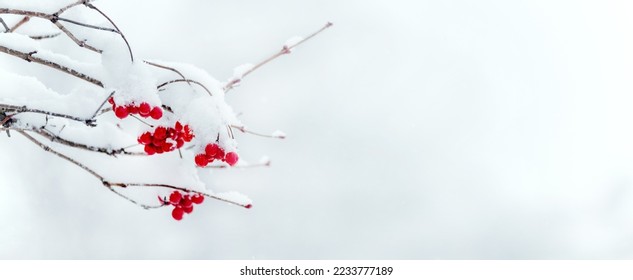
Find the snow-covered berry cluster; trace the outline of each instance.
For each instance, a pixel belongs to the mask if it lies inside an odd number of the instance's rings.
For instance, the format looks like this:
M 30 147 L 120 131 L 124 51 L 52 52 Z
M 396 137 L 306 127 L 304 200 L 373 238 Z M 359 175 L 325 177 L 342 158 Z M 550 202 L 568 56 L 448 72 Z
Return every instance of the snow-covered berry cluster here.
M 206 144 L 205 153 L 197 154 L 194 159 L 196 164 L 201 167 L 204 167 L 216 160 L 220 160 L 225 162 L 231 166 L 233 166 L 237 163 L 239 159 L 238 155 L 234 152 L 230 152 L 226 153 L 217 143 Z
M 194 204 L 200 204 L 204 202 L 204 196 L 200 194 L 188 195 L 190 194 L 183 194 L 178 191 L 173 191 L 169 196 L 168 200 L 163 199 L 159 197 L 159 201 L 165 205 L 171 205 L 175 207 L 172 211 L 172 217 L 176 220 L 181 220 L 185 214 L 190 214 L 193 210 Z
M 121 119 L 125 118 L 131 114 L 137 114 L 144 118 L 150 117 L 156 120 L 160 119 L 162 117 L 163 113 L 162 109 L 158 106 L 151 107 L 150 103 L 142 102 L 138 105 L 134 104 L 135 103 L 120 106 L 116 104 L 113 97 L 109 97 L 108 102 L 112 105 L 112 109 L 117 117 Z
M 185 142 L 189 142 L 194 138 L 194 134 L 187 124 L 183 126 L 180 122 L 176 122 L 174 126 L 168 128 L 161 126 L 156 127 L 153 133 L 148 131 L 139 136 L 137 140 L 141 144 L 145 145 L 144 150 L 148 155 L 159 154 L 181 148 Z

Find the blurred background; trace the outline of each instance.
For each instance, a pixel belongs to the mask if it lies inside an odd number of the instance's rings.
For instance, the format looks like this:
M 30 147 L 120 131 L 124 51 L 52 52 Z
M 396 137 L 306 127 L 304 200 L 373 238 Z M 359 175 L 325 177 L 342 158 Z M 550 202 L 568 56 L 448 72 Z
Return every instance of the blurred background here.
M 255 206 L 249 210 L 208 200 L 179 223 L 171 219 L 168 209 L 146 211 L 113 195 L 82 170 L 33 146 L 19 137 L 0 136 L 0 258 L 7 259 L 586 259 L 633 258 L 633 33 L 633 5 L 627 1 L 463 1 L 287 1 L 217 1 L 95 1 L 122 28 L 137 57 L 196 64 L 221 81 L 230 78 L 236 65 L 255 63 L 278 50 L 290 37 L 307 35 L 331 20 L 334 26 L 296 50 L 253 73 L 226 98 L 247 126 L 259 132 L 285 131 L 288 139 L 278 140 L 238 134 L 241 157 L 254 162 L 265 154 L 273 160 L 270 168 L 225 170 L 204 173 L 214 191 L 238 191 L 252 198 Z

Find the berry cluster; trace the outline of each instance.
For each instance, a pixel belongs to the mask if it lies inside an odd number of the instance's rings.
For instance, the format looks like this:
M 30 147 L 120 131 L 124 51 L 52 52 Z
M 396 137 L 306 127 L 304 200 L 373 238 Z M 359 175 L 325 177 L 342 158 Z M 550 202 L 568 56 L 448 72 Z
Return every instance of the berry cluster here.
M 193 210 L 193 204 L 201 204 L 204 200 L 204 196 L 200 194 L 195 194 L 191 196 L 188 194 L 184 195 L 178 191 L 173 191 L 170 195 L 168 200 L 165 200 L 159 197 L 159 201 L 165 205 L 171 205 L 175 207 L 172 211 L 172 217 L 176 220 L 181 220 L 184 214 L 190 214 Z
M 112 105 L 112 109 L 117 117 L 121 119 L 125 118 L 130 114 L 137 114 L 144 118 L 150 117 L 156 120 L 160 119 L 164 113 L 160 107 L 156 106 L 152 108 L 147 102 L 143 102 L 138 105 L 133 104 L 129 104 L 124 106 L 117 106 L 114 101 L 113 97 L 109 97 L 108 102 Z
M 139 143 L 145 145 L 144 150 L 148 155 L 159 154 L 172 151 L 183 146 L 185 142 L 190 142 L 194 136 L 188 125 L 183 126 L 180 122 L 176 122 L 174 128 L 170 127 L 168 128 L 161 126 L 156 127 L 153 133 L 149 132 L 145 132 L 137 139 Z
M 239 159 L 238 155 L 234 152 L 230 152 L 226 153 L 218 144 L 214 143 L 208 144 L 205 148 L 205 153 L 196 155 L 194 159 L 196 164 L 201 167 L 204 167 L 216 160 L 220 160 L 225 162 L 231 166 L 235 165 Z

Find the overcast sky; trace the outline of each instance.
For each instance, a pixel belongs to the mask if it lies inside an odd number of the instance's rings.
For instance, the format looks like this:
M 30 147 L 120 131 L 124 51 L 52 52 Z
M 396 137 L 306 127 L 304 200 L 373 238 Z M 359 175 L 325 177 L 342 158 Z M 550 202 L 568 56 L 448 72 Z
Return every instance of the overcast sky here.
M 194 63 L 222 81 L 231 76 L 234 66 L 255 62 L 278 50 L 289 37 L 307 35 L 330 20 L 335 26 L 281 59 L 258 70 L 226 98 L 247 126 L 260 131 L 283 130 L 289 137 L 282 141 L 239 134 L 241 157 L 255 159 L 267 154 L 272 160 L 271 168 L 216 171 L 205 175 L 215 191 L 236 190 L 252 198 L 255 206 L 249 210 L 209 200 L 180 222 L 172 221 L 167 209 L 145 211 L 111 194 L 84 171 L 44 152 L 17 136 L 0 140 L 0 258 L 265 259 L 471 259 L 633 258 L 633 67 L 633 8 L 627 1 L 229 1 L 96 1 L 125 33 L 138 57 Z

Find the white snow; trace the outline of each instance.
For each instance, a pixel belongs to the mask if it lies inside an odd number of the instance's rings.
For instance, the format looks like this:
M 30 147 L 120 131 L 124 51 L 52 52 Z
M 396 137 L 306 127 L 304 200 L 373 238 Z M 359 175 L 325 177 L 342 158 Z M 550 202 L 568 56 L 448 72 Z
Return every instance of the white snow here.
M 49 0 L 31 0 L 27 1 L 21 0 L 0 0 L 0 7 L 4 8 L 24 10 L 47 13 L 53 13 L 59 10 L 60 8 L 78 1 L 74 0 L 53 1 Z
M 295 45 L 302 41 L 305 38 L 298 36 L 294 36 L 287 40 L 284 45 L 284 48 L 288 49 L 288 51 L 294 51 L 294 49 Z
M 252 204 L 252 200 L 241 193 L 232 191 L 232 192 L 213 193 L 214 196 L 221 198 L 225 200 L 232 201 L 242 205 L 245 205 Z
M 96 79 L 101 80 L 104 72 L 101 65 L 77 61 L 72 59 L 68 56 L 63 54 L 53 52 L 43 47 L 40 41 L 34 40 L 25 35 L 17 33 L 0 33 L 0 45 L 10 49 L 26 53 L 36 52 L 31 55 L 66 67 Z M 54 72 L 58 70 L 50 70 Z
M 80 122 L 33 113 L 19 113 L 14 118 L 16 127 L 27 129 L 41 128 L 66 140 L 110 150 L 125 148 L 132 152 L 142 152 L 142 146 L 137 144 L 137 137 L 145 131 L 153 130 L 147 125 L 172 127 L 176 121 L 191 127 L 195 136 L 190 145 L 194 149 L 181 149 L 182 157 L 176 152 L 150 156 L 110 156 L 73 148 L 36 136 L 42 142 L 95 170 L 110 182 L 167 184 L 205 192 L 210 182 L 201 180 L 193 159 L 196 154 L 202 152 L 207 144 L 216 142 L 228 152 L 237 151 L 238 147 L 229 125 L 241 125 L 230 105 L 226 103 L 221 83 L 204 70 L 189 64 L 149 60 L 156 63 L 177 69 L 188 79 L 194 80 L 205 86 L 211 93 L 194 83 L 177 82 L 164 86 L 160 92 L 157 85 L 181 78 L 178 74 L 146 64 L 141 56 L 132 62 L 128 51 L 120 37 L 116 34 L 73 26 L 71 31 L 81 39 L 88 38 L 88 43 L 104 51 L 100 55 L 75 45 L 68 48 L 59 48 L 57 44 L 48 44 L 55 41 L 35 41 L 27 35 L 38 34 L 37 30 L 28 29 L 28 23 L 14 33 L 0 33 L 0 46 L 24 53 L 64 66 L 98 80 L 104 84 L 102 88 L 69 75 L 36 63 L 31 63 L 4 53 L 0 53 L 4 60 L 8 58 L 13 66 L 0 68 L 0 104 L 20 106 L 82 118 L 89 118 L 104 104 L 101 109 L 109 108 L 110 104 L 104 102 L 112 91 L 116 105 L 148 103 L 153 107 L 165 104 L 172 109 L 173 113 L 165 111 L 161 120 L 143 119 L 148 125 L 131 117 L 120 120 L 110 111 L 96 117 L 96 127 L 89 127 Z M 0 7 L 5 7 L 51 13 L 75 1 L 14 1 L 0 0 Z M 102 17 L 81 5 L 70 10 L 65 15 L 83 22 L 104 26 Z M 44 75 L 52 71 L 70 82 L 58 81 L 71 89 L 58 92 L 42 81 L 50 81 Z M 150 200 L 145 202 L 153 202 L 156 194 L 165 195 L 168 190 L 154 189 L 144 189 L 145 197 L 137 191 L 122 190 Z M 217 195 L 240 204 L 250 203 L 250 199 L 234 191 Z M 235 77 L 241 77 L 254 66 L 248 63 L 235 68 Z M 57 30 L 49 23 L 46 32 Z M 95 59 L 78 53 L 87 53 L 100 59 Z M 38 20 L 38 27 L 46 23 Z M 60 34 L 61 40 L 70 40 Z M 28 71 L 34 68 L 41 71 Z M 22 30 L 29 31 L 23 35 Z
M 259 160 L 258 162 L 261 164 L 265 164 L 270 163 L 271 160 L 270 159 L 268 156 L 262 156 Z
M 286 134 L 283 132 L 279 130 L 274 131 L 271 135 L 272 137 L 279 138 L 283 139 L 286 138 Z
M 247 63 L 248 64 L 243 64 L 235 68 L 234 69 L 232 78 L 237 80 L 242 79 L 245 74 L 247 72 L 252 70 L 254 66 L 253 64 Z
M 217 140 L 220 146 L 228 152 L 237 150 L 237 142 L 232 138 L 228 126 L 241 124 L 230 105 L 225 102 L 221 83 L 212 77 L 205 71 L 192 65 L 181 63 L 174 63 L 151 60 L 154 62 L 177 69 L 188 79 L 195 80 L 205 85 L 211 92 L 212 97 L 203 89 L 194 84 L 180 83 L 174 83 L 166 86 L 159 94 L 163 102 L 178 114 L 182 123 L 190 125 L 196 135 L 192 142 L 195 146 L 193 150 L 197 153 L 202 153 L 206 145 Z M 152 70 L 165 80 L 181 79 L 175 73 L 162 69 Z

